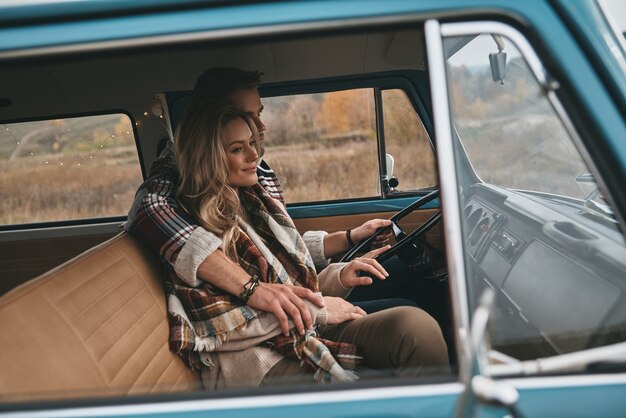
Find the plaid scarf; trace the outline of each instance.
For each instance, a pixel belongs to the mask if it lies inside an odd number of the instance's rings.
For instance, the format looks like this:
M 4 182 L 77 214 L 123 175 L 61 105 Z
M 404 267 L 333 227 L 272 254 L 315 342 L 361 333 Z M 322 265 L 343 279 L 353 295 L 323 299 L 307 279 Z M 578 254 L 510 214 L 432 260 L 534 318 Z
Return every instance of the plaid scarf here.
M 296 285 L 318 292 L 317 275 L 310 255 L 301 236 L 279 202 L 269 196 L 262 186 L 258 184 L 248 188 L 240 188 L 239 193 L 242 207 L 247 209 L 248 223 L 240 221 L 241 232 L 236 244 L 240 266 L 251 275 L 257 275 L 262 282 L 288 284 L 289 279 Z M 168 316 L 170 327 L 169 345 L 171 350 L 179 354 L 190 368 L 198 370 L 204 365 L 211 366 L 210 353 L 219 352 L 221 343 L 227 341 L 230 333 L 244 328 L 248 322 L 264 314 L 242 303 L 239 299 L 207 283 L 195 288 L 187 285 L 170 273 L 170 280 L 166 280 L 165 288 L 168 299 Z M 316 331 L 310 331 L 300 337 L 293 329 L 289 336 L 279 335 L 268 339 L 264 343 L 285 357 L 298 360 L 304 365 L 314 371 L 316 380 L 354 381 L 357 377 L 352 371 L 361 359 L 353 344 L 325 340 L 319 337 Z

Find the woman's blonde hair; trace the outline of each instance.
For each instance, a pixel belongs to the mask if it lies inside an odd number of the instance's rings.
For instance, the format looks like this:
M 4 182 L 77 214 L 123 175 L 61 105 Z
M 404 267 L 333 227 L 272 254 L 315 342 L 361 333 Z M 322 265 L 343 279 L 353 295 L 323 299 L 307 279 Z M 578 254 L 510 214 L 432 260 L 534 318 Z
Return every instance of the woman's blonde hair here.
M 255 137 L 259 136 L 254 124 L 246 114 L 228 103 L 216 101 L 205 101 L 193 105 L 187 109 L 176 130 L 175 137 L 175 152 L 180 172 L 180 180 L 177 190 L 176 197 L 183 208 L 197 219 L 202 227 L 218 236 L 222 239 L 224 253 L 233 261 L 237 261 L 235 244 L 239 236 L 238 219 L 241 214 L 240 202 L 236 190 L 229 185 L 228 178 L 229 170 L 227 157 L 222 140 L 226 125 L 233 120 L 241 118 L 246 122 Z

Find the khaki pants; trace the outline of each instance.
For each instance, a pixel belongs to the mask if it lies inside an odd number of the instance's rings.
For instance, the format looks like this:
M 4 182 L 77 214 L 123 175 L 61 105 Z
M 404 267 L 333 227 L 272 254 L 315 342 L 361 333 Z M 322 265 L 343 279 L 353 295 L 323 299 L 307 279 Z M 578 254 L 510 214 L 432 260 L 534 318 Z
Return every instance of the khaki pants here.
M 363 365 L 367 369 L 374 369 L 377 376 L 416 376 L 426 374 L 449 372 L 447 348 L 439 324 L 428 314 L 419 308 L 403 306 L 388 309 L 371 314 L 361 318 L 336 325 L 326 325 L 320 328 L 320 335 L 324 338 L 334 341 L 349 342 L 358 346 L 364 357 Z M 305 383 L 313 383 L 313 372 L 301 366 L 297 360 L 283 359 L 272 368 L 265 376 L 262 385 L 271 385 L 296 382 Z M 367 370 L 359 375 L 367 374 Z

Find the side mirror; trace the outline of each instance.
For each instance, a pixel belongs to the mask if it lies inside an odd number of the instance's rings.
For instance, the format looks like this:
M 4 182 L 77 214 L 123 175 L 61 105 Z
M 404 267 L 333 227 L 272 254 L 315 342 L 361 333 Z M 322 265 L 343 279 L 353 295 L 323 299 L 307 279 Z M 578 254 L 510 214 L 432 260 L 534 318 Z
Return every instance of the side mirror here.
M 498 48 L 498 53 L 489 53 L 489 59 L 492 76 L 493 81 L 496 82 L 500 81 L 502 85 L 505 77 L 506 71 L 505 72 L 507 54 L 503 52 L 504 46 L 504 42 L 500 35 L 491 35 L 496 43 Z
M 386 173 L 389 179 L 393 177 L 394 166 L 395 162 L 394 158 L 391 154 L 387 153 L 386 155 L 385 153 L 386 161 Z
M 466 368 L 463 372 L 465 389 L 457 405 L 455 413 L 455 418 L 465 418 L 478 416 L 478 407 L 482 405 L 505 408 L 513 418 L 522 417 L 516 407 L 519 397 L 517 390 L 508 384 L 501 381 L 494 380 L 488 376 L 488 355 L 491 347 L 488 335 L 488 325 L 495 299 L 495 291 L 488 287 L 483 293 L 480 299 L 479 305 L 474 312 L 470 332 L 468 355 L 465 364 Z
M 394 157 L 390 154 L 386 153 L 388 154 L 385 154 L 386 158 L 386 162 L 387 184 L 389 189 L 393 189 L 399 185 L 399 182 L 397 178 L 393 176 L 394 167 L 395 163 Z

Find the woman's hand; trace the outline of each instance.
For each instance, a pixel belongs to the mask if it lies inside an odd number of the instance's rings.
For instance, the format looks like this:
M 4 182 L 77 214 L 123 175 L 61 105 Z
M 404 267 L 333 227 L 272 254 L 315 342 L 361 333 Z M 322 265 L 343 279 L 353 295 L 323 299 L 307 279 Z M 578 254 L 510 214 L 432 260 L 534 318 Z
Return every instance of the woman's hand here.
M 374 257 L 388 250 L 391 246 L 387 245 L 386 246 L 369 252 L 362 257 L 357 257 L 350 262 L 341 270 L 339 280 L 344 288 L 349 289 L 356 286 L 369 285 L 372 283 L 372 278 L 365 276 L 360 276 L 361 272 L 369 274 L 379 279 L 384 280 L 388 277 L 388 273 L 384 268 Z
M 380 219 L 373 219 L 366 222 L 360 226 L 351 230 L 351 235 L 352 241 L 356 244 L 366 239 L 375 233 L 379 229 L 388 227 L 392 224 L 390 220 Z M 371 243 L 371 247 L 373 249 L 382 247 L 388 244 L 390 238 L 392 233 L 391 228 L 389 228 L 376 237 Z
M 328 319 L 327 323 L 331 325 L 338 324 L 350 320 L 358 319 L 367 315 L 367 313 L 362 309 L 353 305 L 342 298 L 326 296 L 323 298 L 328 314 Z

